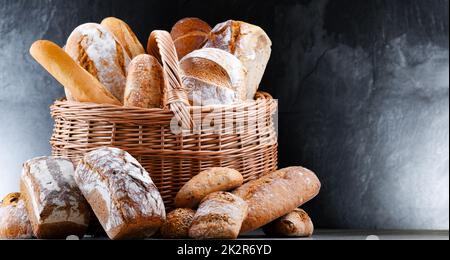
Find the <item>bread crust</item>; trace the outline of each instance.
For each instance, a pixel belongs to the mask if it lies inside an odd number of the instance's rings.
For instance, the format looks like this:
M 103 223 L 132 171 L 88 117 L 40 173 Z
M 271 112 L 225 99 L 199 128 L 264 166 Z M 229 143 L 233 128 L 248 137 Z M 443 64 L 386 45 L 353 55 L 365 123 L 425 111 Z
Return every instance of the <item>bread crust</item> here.
M 193 178 L 187 183 L 184 186 L 178 193 L 175 199 L 175 205 L 179 208 L 196 208 L 206 196 L 212 193 L 220 191 L 230 191 L 242 185 L 244 181 L 243 176 L 236 170 L 228 168 L 217 168 L 211 168 L 202 172 Z
M 235 190 L 233 193 L 246 201 L 249 206 L 249 210 L 248 215 L 242 226 L 241 234 L 253 231 L 293 211 L 318 195 L 321 187 L 321 183 L 315 174 L 311 171 L 302 167 L 289 167 L 275 172 L 248 183 Z
M 177 50 L 178 56 L 181 59 L 188 54 L 195 50 L 199 49 L 204 46 L 204 45 L 208 39 L 211 28 L 207 23 L 197 18 L 184 18 L 176 23 L 173 27 L 171 32 L 171 36 L 174 41 Z
M 284 216 L 265 226 L 264 229 L 265 234 L 270 236 L 283 237 L 311 237 L 314 232 L 314 226 L 312 221 L 308 214 L 304 210 L 300 209 L 295 209 L 294 211 Z
M 166 221 L 161 228 L 160 232 L 163 238 L 170 239 L 184 239 L 189 238 L 189 230 L 191 226 L 196 212 L 191 209 L 180 208 L 168 213 Z
M 124 22 L 124 21 L 114 17 L 109 17 L 104 19 L 101 23 L 102 26 L 108 30 L 115 36 L 117 40 L 125 49 L 129 57 L 133 59 L 137 56 L 146 53 L 142 45 L 136 35 L 128 24 Z
M 46 157 L 40 157 L 27 161 L 24 165 L 22 174 L 20 180 L 20 187 L 34 234 L 38 239 L 64 239 L 70 235 L 76 235 L 83 238 L 88 226 L 90 217 L 89 206 L 77 186 L 73 178 L 74 166 L 70 160 L 62 158 Z
M 248 70 L 248 75 L 246 84 L 247 88 L 247 99 L 253 99 L 258 89 L 263 77 L 266 68 L 271 55 L 271 49 L 272 43 L 269 37 L 260 27 L 240 21 L 229 20 L 216 26 L 212 30 L 208 41 L 204 47 L 209 48 L 216 48 L 224 50 L 232 54 L 238 58 Z
M 162 92 L 164 88 L 163 72 L 162 67 L 156 58 L 150 55 L 143 54 L 134 58 L 129 67 L 124 100 L 124 106 L 127 107 L 154 108 L 162 108 Z
M 149 175 L 136 159 L 126 152 L 115 148 L 101 148 L 87 154 L 80 162 L 75 174 L 75 179 L 81 191 L 91 206 L 95 214 L 110 238 L 115 240 L 124 239 L 132 239 L 147 238 L 155 234 L 164 222 L 166 218 L 165 209 L 162 198 Z
M 195 215 L 194 220 L 189 232 L 190 237 L 194 239 L 237 239 L 243 221 L 247 214 L 248 206 L 246 202 L 240 198 L 228 192 L 216 192 L 209 195 L 202 201 L 200 206 Z
M 114 35 L 102 26 L 94 23 L 89 23 L 78 26 L 69 37 L 65 46 L 65 50 L 69 55 L 74 60 L 82 67 L 101 82 L 117 99 L 123 103 L 124 93 L 126 82 L 127 69 L 131 60 L 125 49 L 118 41 Z
M 32 227 L 30 222 L 28 216 L 24 201 L 20 193 L 11 193 L 5 197 L 0 205 L 0 239 L 29 239 L 33 237 Z
M 75 101 L 82 102 L 88 102 L 100 104 L 104 104 L 121 105 L 121 102 L 110 93 L 104 85 L 100 83 L 97 79 L 79 65 L 62 49 L 54 43 L 49 41 L 42 40 L 34 43 L 30 49 L 30 53 L 35 60 L 40 64 L 57 80 L 68 90 Z

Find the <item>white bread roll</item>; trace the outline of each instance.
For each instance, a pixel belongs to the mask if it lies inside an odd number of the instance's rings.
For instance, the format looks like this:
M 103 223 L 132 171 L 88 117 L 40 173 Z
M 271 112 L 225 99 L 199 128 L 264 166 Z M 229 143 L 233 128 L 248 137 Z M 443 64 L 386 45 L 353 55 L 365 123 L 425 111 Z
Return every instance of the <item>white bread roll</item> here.
M 231 20 L 217 25 L 211 32 L 209 41 L 206 43 L 205 47 L 219 48 L 228 52 L 236 56 L 244 65 L 248 69 L 247 88 L 247 99 L 253 99 L 259 87 L 269 60 L 271 55 L 271 49 L 272 43 L 270 39 L 264 31 L 260 27 L 243 22 Z
M 87 23 L 76 28 L 69 37 L 66 44 L 65 49 L 69 56 L 96 78 L 119 100 L 123 102 L 126 80 L 127 68 L 130 62 L 130 58 L 122 45 L 117 40 L 114 35 L 102 26 L 94 23 Z

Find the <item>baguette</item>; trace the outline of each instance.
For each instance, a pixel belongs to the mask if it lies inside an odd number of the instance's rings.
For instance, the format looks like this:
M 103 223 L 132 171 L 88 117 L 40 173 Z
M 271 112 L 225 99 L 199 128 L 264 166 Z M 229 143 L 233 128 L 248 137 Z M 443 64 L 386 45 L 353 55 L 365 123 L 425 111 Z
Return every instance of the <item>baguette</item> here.
M 233 193 L 246 201 L 249 206 L 249 210 L 248 215 L 242 226 L 241 234 L 253 231 L 293 211 L 318 195 L 321 185 L 316 175 L 311 171 L 301 167 L 290 167 L 275 172 L 253 181 L 246 184 L 237 189 Z
M 79 65 L 62 49 L 54 43 L 49 41 L 42 40 L 34 43 L 30 49 L 30 53 L 35 60 L 42 66 L 59 82 L 68 90 L 76 101 L 103 104 L 121 105 L 118 99 L 113 96 L 95 77 L 90 74 Z

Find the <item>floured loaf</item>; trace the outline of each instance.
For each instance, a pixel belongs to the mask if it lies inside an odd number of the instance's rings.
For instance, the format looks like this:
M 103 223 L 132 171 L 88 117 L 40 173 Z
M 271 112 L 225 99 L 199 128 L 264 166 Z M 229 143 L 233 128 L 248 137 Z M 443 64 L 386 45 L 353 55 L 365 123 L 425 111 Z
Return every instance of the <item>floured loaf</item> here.
M 147 238 L 155 234 L 162 225 L 166 218 L 165 209 L 162 198 L 149 175 L 136 159 L 126 152 L 115 148 L 102 148 L 86 154 L 80 162 L 75 174 L 75 179 L 82 193 L 83 193 L 106 232 L 111 239 L 132 239 Z
M 65 46 L 65 50 L 77 63 L 100 81 L 119 101 L 123 102 L 127 71 L 128 66 L 131 60 L 125 49 L 117 40 L 114 35 L 102 26 L 94 23 L 87 23 L 76 28 L 69 37 Z
M 218 48 L 226 51 L 236 56 L 248 70 L 247 87 L 247 99 L 253 99 L 259 87 L 269 60 L 271 55 L 271 50 L 272 42 L 264 30 L 257 26 L 243 22 L 231 20 L 217 25 L 211 32 L 209 41 L 206 43 L 205 47 L 210 48 Z
M 34 234 L 38 238 L 46 239 L 65 238 L 70 235 L 76 235 L 83 238 L 89 223 L 90 213 L 89 206 L 75 183 L 73 175 L 75 170 L 72 162 L 68 159 L 48 157 L 40 157 L 32 160 L 25 163 L 23 169 L 20 181 L 21 193 L 25 201 L 29 219 L 32 225 Z
M 24 201 L 20 193 L 13 193 L 4 198 L 0 206 L 0 239 L 28 239 L 33 237 L 33 233 L 31 225 L 28 216 Z

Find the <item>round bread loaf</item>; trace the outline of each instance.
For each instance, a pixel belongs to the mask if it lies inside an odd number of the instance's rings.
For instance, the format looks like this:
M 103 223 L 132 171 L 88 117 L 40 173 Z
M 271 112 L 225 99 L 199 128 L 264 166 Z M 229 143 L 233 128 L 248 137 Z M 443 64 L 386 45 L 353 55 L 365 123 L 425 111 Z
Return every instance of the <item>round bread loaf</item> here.
M 170 239 L 182 239 L 189 238 L 189 230 L 191 226 L 196 212 L 191 209 L 180 208 L 173 211 L 168 214 L 166 221 L 162 227 L 161 226 L 160 232 L 163 238 Z
M 242 185 L 244 181 L 243 176 L 236 170 L 228 168 L 211 168 L 202 172 L 193 178 L 180 190 L 175 199 L 175 204 L 177 208 L 196 208 L 205 197 L 212 193 L 220 191 L 230 191 Z
M 65 46 L 65 50 L 77 63 L 100 81 L 119 101 L 123 102 L 126 82 L 127 68 L 130 62 L 130 58 L 124 48 L 116 39 L 112 33 L 99 24 L 91 23 L 87 23 L 76 28 L 69 37 Z
M 188 54 L 193 51 L 201 48 L 205 44 L 208 39 L 211 28 L 208 24 L 200 19 L 196 18 L 184 18 L 176 23 L 172 29 L 171 36 L 174 41 L 177 50 L 178 56 L 181 59 Z
M 12 193 L 5 197 L 0 205 L 0 239 L 28 239 L 33 237 L 32 227 L 27 215 L 27 211 L 23 200 L 20 193 Z
M 156 58 L 150 55 L 143 54 L 138 56 L 132 60 L 129 67 L 127 80 L 124 99 L 124 106 L 127 107 L 154 108 L 160 108 L 162 104 L 162 93 L 164 86 L 163 71 L 161 66 Z
M 204 48 L 192 52 L 186 56 L 180 61 L 180 65 L 184 72 L 189 76 L 194 76 L 200 73 L 208 73 L 212 74 L 207 68 L 210 66 L 218 65 L 226 75 L 226 82 L 222 83 L 221 86 L 225 86 L 235 91 L 239 100 L 244 101 L 247 99 L 247 90 L 246 86 L 247 78 L 247 70 L 239 59 L 227 52 L 216 48 Z M 197 76 L 199 78 L 204 79 L 206 75 L 202 75 L 201 77 Z M 230 82 L 231 86 L 227 84 Z

